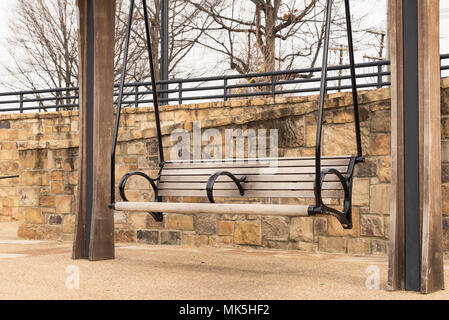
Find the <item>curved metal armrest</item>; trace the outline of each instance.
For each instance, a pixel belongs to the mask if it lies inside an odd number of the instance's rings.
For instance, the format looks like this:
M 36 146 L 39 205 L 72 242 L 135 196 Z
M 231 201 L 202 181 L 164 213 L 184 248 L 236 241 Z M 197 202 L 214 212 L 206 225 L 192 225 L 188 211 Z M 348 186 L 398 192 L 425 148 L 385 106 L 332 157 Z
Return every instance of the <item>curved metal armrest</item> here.
M 154 191 L 155 197 L 155 201 L 157 202 L 161 202 L 161 198 L 158 195 L 158 187 L 156 183 L 158 183 L 160 178 L 160 175 L 154 179 L 150 177 L 146 174 L 142 172 L 138 172 L 137 171 L 133 172 L 130 172 L 123 176 L 119 184 L 119 191 L 122 198 L 125 202 L 129 201 L 126 196 L 125 192 L 125 188 L 128 181 L 132 176 L 140 176 L 144 178 L 149 182 L 152 187 Z M 163 221 L 163 215 L 162 213 L 158 213 L 150 212 L 154 219 L 159 222 Z
M 158 188 L 156 184 L 159 180 L 159 176 L 155 179 L 154 179 L 150 177 L 146 174 L 142 172 L 136 172 L 138 171 L 134 172 L 130 172 L 123 176 L 119 184 L 119 188 L 120 194 L 122 198 L 125 202 L 129 201 L 126 196 L 125 193 L 125 188 L 128 181 L 132 176 L 140 176 L 144 178 L 149 182 L 152 187 L 154 191 L 156 196 L 157 196 Z
M 316 185 L 317 181 L 315 183 L 315 192 L 322 192 L 322 185 L 326 176 L 329 174 L 333 174 L 337 176 L 341 183 L 344 191 L 344 208 L 341 212 L 322 203 L 318 209 L 318 213 L 323 213 L 325 212 L 335 217 L 342 224 L 343 228 L 348 229 L 352 228 L 351 213 L 351 184 L 352 180 L 348 177 L 344 176 L 341 172 L 335 169 L 331 168 L 329 169 L 321 170 L 319 186 Z M 321 200 L 321 194 L 320 197 Z
M 322 189 L 322 185 L 326 176 L 329 174 L 335 174 L 339 179 L 342 185 L 345 192 L 345 197 L 350 194 L 349 193 L 348 178 L 344 176 L 341 172 L 335 169 L 331 168 L 330 169 L 326 169 L 321 171 L 320 180 L 320 190 Z
M 227 171 L 219 171 L 211 176 L 208 180 L 206 190 L 207 188 L 207 195 L 210 202 L 211 203 L 215 203 L 215 201 L 213 195 L 213 190 L 216 180 L 221 176 L 225 175 L 229 177 L 234 181 L 238 188 L 240 192 L 240 195 L 243 196 L 244 194 L 244 189 L 241 183 L 245 182 L 246 180 L 246 176 L 241 177 L 243 178 L 238 179 L 231 173 Z

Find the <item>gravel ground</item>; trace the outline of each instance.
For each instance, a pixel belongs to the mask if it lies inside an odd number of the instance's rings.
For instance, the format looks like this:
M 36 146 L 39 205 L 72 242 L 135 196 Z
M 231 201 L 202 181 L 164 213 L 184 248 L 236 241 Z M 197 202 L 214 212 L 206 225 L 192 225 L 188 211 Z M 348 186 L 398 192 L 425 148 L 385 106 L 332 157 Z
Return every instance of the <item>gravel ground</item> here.
M 16 241 L 17 223 L 0 223 L 0 299 L 37 299 L 41 300 L 66 299 L 180 299 L 217 300 L 263 299 L 284 300 L 311 299 L 325 300 L 332 299 L 449 299 L 449 293 L 442 291 L 428 295 L 422 295 L 417 293 L 393 292 L 386 291 L 387 271 L 387 257 L 360 257 L 332 254 L 313 254 L 289 251 L 224 248 L 169 246 L 160 246 L 117 244 L 116 259 L 110 261 L 92 262 L 71 259 L 72 244 L 67 242 L 43 241 Z M 366 284 L 368 275 L 379 274 L 378 289 L 368 289 Z M 446 284 L 449 276 L 449 260 L 446 264 Z M 368 280 L 368 284 L 376 286 L 376 282 Z
M 116 250 L 116 259 L 112 261 L 90 262 L 82 260 L 75 261 L 71 259 L 71 243 L 2 240 L 0 244 L 0 299 L 226 299 L 280 299 L 284 300 L 311 299 L 448 299 L 449 295 L 446 291 L 425 295 L 415 293 L 393 292 L 386 291 L 387 269 L 387 257 L 359 257 L 331 254 L 311 254 L 274 250 L 224 249 L 205 247 L 152 246 L 119 244 Z M 366 287 L 367 273 L 379 270 L 380 288 L 370 290 Z M 79 290 L 75 278 L 79 269 Z M 449 269 L 449 261 L 445 268 Z

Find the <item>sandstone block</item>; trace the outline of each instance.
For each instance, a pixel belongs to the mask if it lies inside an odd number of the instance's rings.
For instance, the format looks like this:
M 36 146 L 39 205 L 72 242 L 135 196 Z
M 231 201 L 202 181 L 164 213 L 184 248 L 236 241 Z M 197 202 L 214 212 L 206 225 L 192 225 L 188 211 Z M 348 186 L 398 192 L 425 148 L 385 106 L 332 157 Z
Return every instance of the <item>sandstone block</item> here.
M 64 171 L 59 170 L 57 171 L 52 171 L 51 174 L 51 180 L 54 181 L 63 181 L 64 173 Z
M 369 239 L 359 238 L 350 238 L 352 239 L 348 239 L 348 253 L 351 254 L 361 254 L 366 255 L 371 253 L 371 243 Z
M 231 236 L 233 235 L 234 227 L 234 223 L 230 221 L 219 221 L 218 224 L 218 235 L 223 236 Z
M 45 208 L 54 208 L 55 206 L 55 197 L 52 195 L 41 195 L 39 198 L 39 206 Z
M 63 220 L 61 216 L 59 215 L 49 215 L 48 218 L 48 224 L 51 225 L 60 225 L 62 224 L 62 220 Z
M 260 222 L 256 221 L 246 222 L 248 221 L 238 221 L 235 226 L 234 241 L 235 244 L 246 245 L 261 245 L 261 227 Z
M 449 164 L 445 163 L 443 163 L 442 166 L 442 183 L 449 183 Z
M 391 145 L 390 135 L 388 134 L 376 134 L 372 139 L 371 146 L 372 144 L 372 155 L 382 156 L 383 155 L 390 155 Z
M 217 232 L 217 219 L 216 215 L 206 214 L 198 214 L 196 217 L 196 230 L 198 234 L 210 235 L 218 233 Z
M 385 233 L 384 232 L 384 227 L 383 218 L 379 216 L 362 215 L 360 223 L 361 233 L 362 236 L 366 236 L 383 237 Z
M 36 239 L 39 240 L 60 240 L 62 236 L 61 232 L 61 228 L 60 226 L 56 226 L 42 225 L 37 228 L 36 233 Z
M 441 158 L 442 162 L 449 162 L 449 141 L 447 140 L 445 140 L 441 142 Z
M 376 160 L 366 159 L 365 163 L 360 163 L 356 165 L 355 172 L 355 176 L 358 177 L 373 177 L 377 175 L 377 162 Z
M 382 132 L 386 132 L 386 133 L 391 131 L 391 111 L 389 110 L 384 110 L 375 112 L 372 113 L 371 122 L 371 131 L 377 133 Z
M 20 178 L 21 182 L 22 185 L 31 186 L 48 186 L 49 184 L 49 180 L 47 171 L 27 171 L 22 174 Z
M 149 215 L 146 220 L 146 229 L 164 229 L 165 227 L 166 222 L 166 218 L 164 216 L 164 221 L 160 222 L 156 221 L 151 215 Z
M 138 230 L 137 233 L 137 238 L 138 242 L 149 244 L 158 244 L 159 242 L 159 232 L 157 231 L 150 231 Z
M 32 240 L 36 239 L 36 231 L 34 228 L 26 227 L 19 227 L 18 232 L 18 237 L 19 239 Z
M 315 217 L 317 218 L 313 218 L 313 219 L 314 227 L 313 225 L 315 235 L 327 235 L 328 229 L 327 218 L 325 217 Z
M 210 236 L 209 239 L 209 244 L 210 246 L 219 247 L 221 246 L 228 247 L 231 245 L 232 245 L 232 240 L 233 240 L 232 236 Z
M 114 211 L 114 223 L 117 224 L 126 224 L 128 221 L 128 214 L 126 212 L 120 211 Z
M 316 126 L 310 125 L 309 124 L 306 128 L 306 147 L 314 147 L 316 143 L 316 130 L 317 130 Z
M 391 179 L 391 157 L 384 157 L 380 162 L 380 170 L 379 179 L 381 182 L 385 182 L 389 183 Z
M 192 231 L 195 230 L 194 224 L 194 220 L 193 216 L 189 215 L 177 215 L 172 214 L 167 216 L 167 225 L 168 229 L 181 230 L 188 230 Z
M 117 242 L 121 242 L 130 243 L 134 242 L 136 235 L 135 231 L 129 230 L 115 230 L 115 241 Z
M 129 214 L 129 218 L 130 224 L 132 229 L 145 229 L 146 227 L 146 220 L 147 214 L 145 213 L 131 213 Z
M 339 110 L 335 112 L 334 111 L 333 122 L 338 124 L 347 123 L 353 123 L 354 119 L 354 111 L 352 110 L 347 109 L 345 110 Z
M 73 233 L 75 229 L 75 215 L 66 215 L 63 217 L 62 232 L 65 233 Z
M 205 235 L 197 235 L 187 234 L 183 234 L 182 237 L 181 243 L 184 245 L 200 247 L 201 246 L 207 246 L 209 243 L 209 237 Z
M 318 246 L 317 243 L 302 242 L 298 242 L 292 246 L 292 249 L 295 249 L 300 251 L 309 252 L 315 252 L 318 250 Z
M 314 220 L 308 217 L 296 217 L 291 219 L 290 228 L 289 240 L 294 241 L 309 242 L 313 242 Z
M 72 185 L 77 185 L 78 183 L 78 172 L 70 172 L 69 175 L 69 184 Z
M 166 245 L 181 245 L 181 234 L 180 232 L 168 231 L 162 231 L 161 234 L 161 244 Z
M 69 214 L 73 212 L 71 212 L 72 206 L 72 196 L 56 196 L 55 199 L 55 203 L 56 213 L 61 214 Z
M 266 216 L 268 217 L 262 217 L 262 234 L 263 240 L 275 240 L 284 241 L 288 240 L 289 228 L 289 222 L 288 218 L 282 217 L 272 217 Z
M 337 155 L 341 155 L 356 154 L 355 133 L 354 126 L 353 124 L 341 124 L 343 125 L 325 126 L 323 129 L 323 140 L 325 147 L 323 148 L 323 152 L 325 156 Z M 367 128 L 361 126 L 362 138 L 362 144 L 364 150 L 368 150 L 368 142 L 366 139 L 369 135 Z
M 449 218 L 445 217 L 443 219 L 443 240 L 442 247 L 444 251 L 448 251 L 449 249 Z
M 51 185 L 51 193 L 56 194 L 63 194 L 64 192 L 64 187 L 62 183 L 58 182 L 52 182 Z
M 45 218 L 43 214 L 42 215 L 42 210 L 39 208 L 26 208 L 25 211 L 25 219 L 26 223 L 31 224 L 44 224 L 45 222 Z
M 390 185 L 386 184 L 379 184 L 377 185 L 372 185 L 370 189 L 370 213 L 390 214 Z
M 441 121 L 441 126 L 442 138 L 445 139 L 449 138 L 449 118 L 442 118 Z
M 443 184 L 442 187 L 442 210 L 444 215 L 449 215 L 449 185 L 447 184 Z
M 319 236 L 318 247 L 319 251 L 333 253 L 346 253 L 346 249 L 347 241 L 345 238 L 337 237 L 325 237 L 321 236 L 320 238 Z
M 384 240 L 374 239 L 371 242 L 371 250 L 372 254 L 377 255 L 386 255 L 387 253 L 388 246 L 388 242 Z
M 370 193 L 369 195 L 370 187 L 370 183 L 369 179 L 363 178 L 357 178 L 357 177 L 354 179 L 353 186 L 352 201 L 354 206 L 368 206 L 370 203 Z
M 289 246 L 289 242 L 283 241 L 273 241 L 267 240 L 269 241 L 263 241 L 263 242 L 262 246 L 268 248 L 273 249 L 284 250 L 288 250 Z
M 38 206 L 39 204 L 39 189 L 37 188 L 24 188 L 20 187 L 18 191 L 19 197 L 19 205 L 22 207 L 27 207 Z

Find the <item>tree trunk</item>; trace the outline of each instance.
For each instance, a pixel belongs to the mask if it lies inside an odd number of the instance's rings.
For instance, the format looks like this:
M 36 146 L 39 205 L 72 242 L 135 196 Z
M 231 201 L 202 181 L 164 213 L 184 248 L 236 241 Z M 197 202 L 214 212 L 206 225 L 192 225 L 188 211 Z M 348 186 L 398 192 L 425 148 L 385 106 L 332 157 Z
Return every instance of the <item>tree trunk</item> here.
M 264 60 L 265 64 L 265 72 L 271 72 L 275 70 L 275 41 L 274 28 L 275 26 L 277 13 L 271 5 L 267 3 L 266 15 L 265 19 L 266 23 L 265 28 L 266 32 L 265 41 L 265 45 L 263 49 Z

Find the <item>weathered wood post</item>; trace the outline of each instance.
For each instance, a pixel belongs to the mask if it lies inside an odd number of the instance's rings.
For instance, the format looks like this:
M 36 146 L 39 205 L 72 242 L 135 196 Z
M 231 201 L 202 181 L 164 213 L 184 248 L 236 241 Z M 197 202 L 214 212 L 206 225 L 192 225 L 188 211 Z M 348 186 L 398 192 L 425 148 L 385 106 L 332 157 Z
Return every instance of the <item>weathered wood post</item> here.
M 391 92 L 392 98 L 392 157 L 391 180 L 391 212 L 388 285 L 390 290 L 406 290 L 430 293 L 444 288 L 442 242 L 440 115 L 440 91 L 439 0 L 389 0 L 389 16 L 392 82 Z
M 79 173 L 75 235 L 73 250 L 73 259 L 101 260 L 114 258 L 114 224 L 113 211 L 109 208 L 110 172 L 110 147 L 112 143 L 113 120 L 114 52 L 115 10 L 115 0 L 77 0 L 79 11 L 79 43 L 80 59 L 79 76 L 80 96 L 79 100 L 80 110 L 80 126 Z

